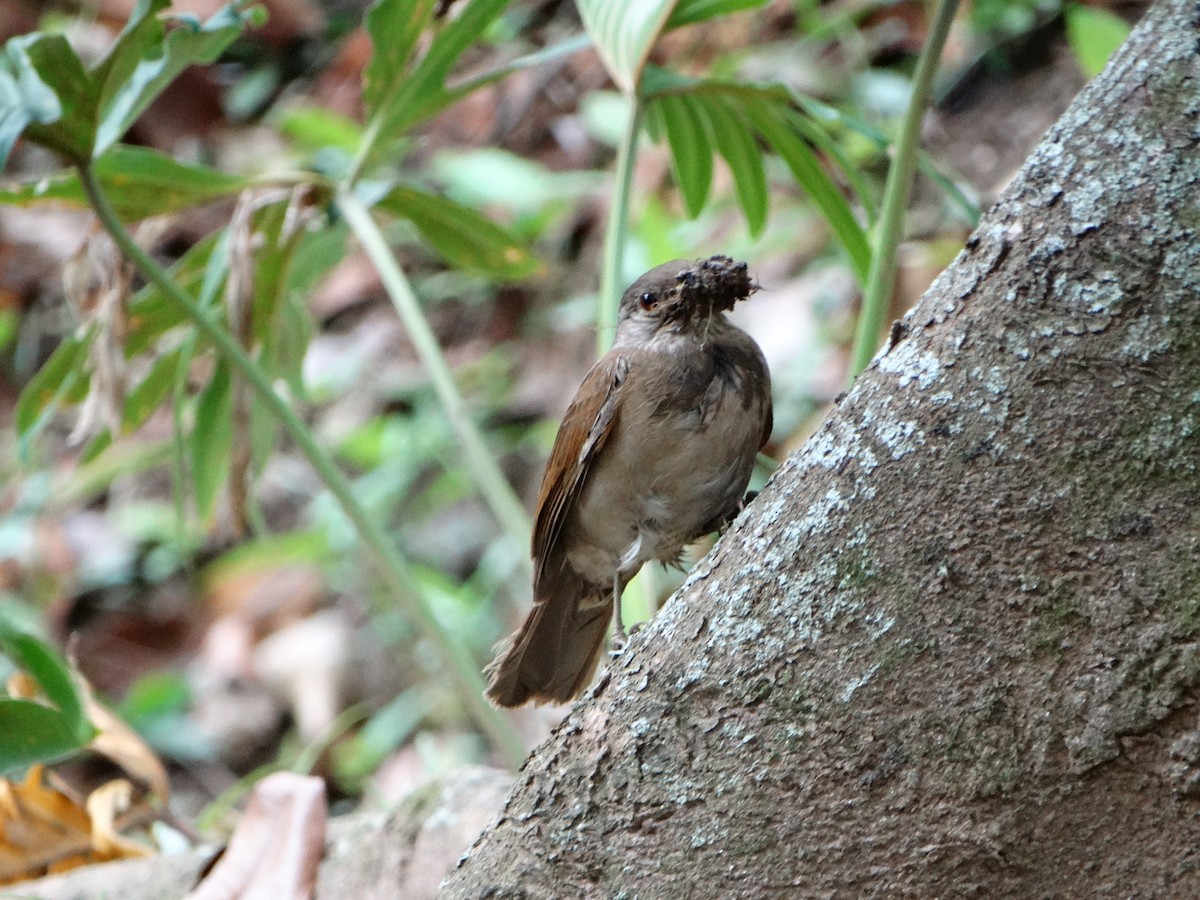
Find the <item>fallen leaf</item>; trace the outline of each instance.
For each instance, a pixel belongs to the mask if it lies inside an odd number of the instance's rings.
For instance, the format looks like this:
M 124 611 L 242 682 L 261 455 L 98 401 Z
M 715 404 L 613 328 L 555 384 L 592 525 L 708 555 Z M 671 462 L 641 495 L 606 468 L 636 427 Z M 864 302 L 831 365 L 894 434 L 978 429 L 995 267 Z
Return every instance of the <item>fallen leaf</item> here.
M 224 852 L 211 871 L 185 900 L 306 900 L 312 896 L 320 861 L 324 853 L 327 807 L 324 780 L 281 771 L 264 778 L 251 793 L 247 807 Z
M 0 885 L 6 885 L 95 863 L 151 854 L 149 848 L 122 837 L 117 832 L 117 815 L 129 808 L 132 795 L 130 782 L 114 782 L 96 789 L 85 807 L 64 792 L 43 783 L 43 766 L 30 766 L 24 780 L 19 783 L 0 778 Z
M 165 767 L 159 758 L 133 729 L 95 699 L 89 683 L 77 669 L 73 653 L 69 653 L 68 658 L 82 697 L 85 714 L 98 733 L 86 746 L 115 763 L 141 784 L 145 785 L 158 801 L 165 807 L 170 797 L 169 782 Z
M 120 834 L 117 829 L 117 817 L 132 807 L 133 785 L 126 779 L 116 779 L 97 788 L 87 797 L 86 808 L 91 821 L 91 831 L 92 847 L 97 853 L 115 858 L 124 858 L 148 856 L 154 854 L 150 848 Z

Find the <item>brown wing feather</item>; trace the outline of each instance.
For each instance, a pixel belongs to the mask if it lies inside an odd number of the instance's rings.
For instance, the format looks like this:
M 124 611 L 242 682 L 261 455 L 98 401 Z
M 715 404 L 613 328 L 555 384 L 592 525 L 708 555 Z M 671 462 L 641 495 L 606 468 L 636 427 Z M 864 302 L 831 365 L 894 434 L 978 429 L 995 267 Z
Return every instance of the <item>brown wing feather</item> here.
M 593 459 L 606 442 L 616 418 L 619 390 L 628 373 L 628 362 L 623 356 L 611 351 L 589 371 L 564 416 L 553 447 L 540 490 L 532 540 L 532 554 L 535 564 L 534 597 L 542 597 L 538 585 L 544 576 L 547 563 L 553 553 L 567 515 L 582 486 Z
M 579 693 L 593 674 L 611 613 L 611 604 L 594 596 L 598 586 L 588 584 L 571 568 L 559 543 L 566 518 L 585 480 L 593 459 L 607 441 L 616 420 L 619 392 L 628 372 L 628 361 L 612 352 L 600 360 L 587 375 L 560 426 L 541 488 L 533 531 L 532 552 L 535 564 L 534 604 L 521 628 L 498 648 L 496 660 L 484 671 L 489 679 L 487 695 L 497 705 L 513 707 L 528 702 L 565 702 Z

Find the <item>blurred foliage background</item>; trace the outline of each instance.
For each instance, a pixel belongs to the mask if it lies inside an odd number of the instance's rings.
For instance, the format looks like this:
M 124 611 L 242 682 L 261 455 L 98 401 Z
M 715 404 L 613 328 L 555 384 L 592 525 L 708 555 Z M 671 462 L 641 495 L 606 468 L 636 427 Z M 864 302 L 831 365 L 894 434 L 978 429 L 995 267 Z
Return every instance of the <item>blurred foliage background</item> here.
M 0 94 L 33 124 L 11 148 L 0 189 L 0 594 L 5 625 L 70 651 L 83 678 L 167 760 L 177 802 L 209 824 L 218 822 L 250 780 L 277 767 L 320 772 L 346 804 L 396 801 L 437 771 L 478 760 L 513 765 L 564 713 L 542 708 L 489 719 L 470 683 L 529 602 L 527 522 L 559 416 L 595 356 L 595 333 L 611 324 L 602 295 L 664 260 L 722 253 L 748 260 L 763 290 L 735 315 L 763 346 L 775 381 L 774 459 L 799 445 L 844 385 L 872 226 L 933 5 L 909 0 L 695 0 L 681 4 L 642 66 L 634 33 L 626 86 L 597 55 L 573 2 L 268 0 L 239 15 L 210 0 L 180 0 L 165 28 L 151 0 L 7 1 L 0 9 L 9 79 L 70 51 L 104 84 L 78 129 L 39 124 L 28 95 Z M 975 220 L 1140 14 L 1145 3 L 978 0 L 963 4 L 949 34 L 921 133 L 923 153 L 906 218 L 888 319 L 898 318 L 961 247 Z M 68 164 L 90 172 L 148 256 L 234 342 L 263 381 L 257 386 L 145 270 L 125 263 L 87 204 L 89 185 Z M 605 251 L 633 96 L 640 103 L 619 261 Z M 645 618 L 682 577 L 658 568 L 630 589 L 631 618 Z M 331 481 L 312 465 L 323 453 L 391 550 L 374 545 Z M 289 426 L 263 397 L 262 384 L 300 414 Z M 7 666 L 30 664 L 10 636 Z M 79 758 L 77 777 L 94 777 L 99 761 Z M 177 70 L 137 68 L 178 58 Z

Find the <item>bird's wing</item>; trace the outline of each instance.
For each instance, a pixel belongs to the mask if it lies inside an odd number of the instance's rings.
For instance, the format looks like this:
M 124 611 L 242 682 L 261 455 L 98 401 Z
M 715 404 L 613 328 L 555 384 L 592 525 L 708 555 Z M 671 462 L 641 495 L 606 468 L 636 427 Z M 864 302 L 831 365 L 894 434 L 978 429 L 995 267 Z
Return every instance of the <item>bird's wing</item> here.
M 592 462 L 607 440 L 615 423 L 621 389 L 628 375 L 629 363 L 624 356 L 610 351 L 588 373 L 564 416 L 555 441 L 540 490 L 532 540 L 532 555 L 535 562 L 535 599 L 537 584 L 561 532 L 567 516 L 583 485 Z

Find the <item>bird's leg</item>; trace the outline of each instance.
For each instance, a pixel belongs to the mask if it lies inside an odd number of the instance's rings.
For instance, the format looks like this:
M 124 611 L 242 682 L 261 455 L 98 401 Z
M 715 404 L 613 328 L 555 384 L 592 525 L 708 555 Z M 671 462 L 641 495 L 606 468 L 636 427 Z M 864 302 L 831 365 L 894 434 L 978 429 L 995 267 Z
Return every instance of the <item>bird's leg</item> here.
M 613 585 L 613 615 L 614 621 L 613 634 L 610 645 L 610 656 L 620 656 L 624 651 L 627 644 L 627 637 L 622 617 L 620 575 L 620 570 L 618 569 L 614 572 Z
M 758 495 L 759 491 L 747 491 L 744 496 L 734 508 L 706 526 L 706 531 L 716 531 L 719 536 L 723 536 L 733 522 Z

